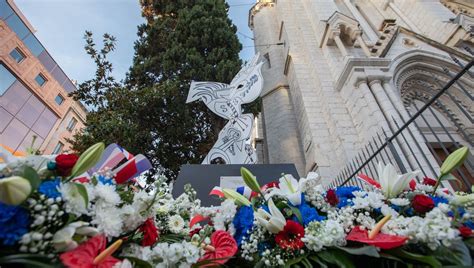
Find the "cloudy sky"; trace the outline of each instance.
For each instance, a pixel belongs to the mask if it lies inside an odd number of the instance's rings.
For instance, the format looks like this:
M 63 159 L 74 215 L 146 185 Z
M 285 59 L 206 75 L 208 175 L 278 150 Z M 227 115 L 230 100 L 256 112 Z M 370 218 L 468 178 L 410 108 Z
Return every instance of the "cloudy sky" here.
M 70 78 L 80 82 L 94 77 L 95 65 L 85 52 L 83 48 L 85 43 L 83 37 L 85 30 L 89 30 L 93 32 L 99 45 L 102 33 L 110 33 L 118 39 L 117 49 L 109 56 L 114 66 L 114 76 L 118 79 L 123 79 L 132 61 L 134 51 L 132 46 L 137 38 L 136 32 L 138 25 L 144 22 L 140 14 L 140 8 L 137 0 L 15 0 L 16 4 L 36 30 L 36 35 L 49 52 Z M 242 59 L 246 60 L 254 54 L 253 42 L 249 37 L 253 36 L 247 24 L 249 11 L 255 0 L 227 0 L 230 6 L 229 15 L 238 29 L 238 36 L 244 47 L 240 54 Z

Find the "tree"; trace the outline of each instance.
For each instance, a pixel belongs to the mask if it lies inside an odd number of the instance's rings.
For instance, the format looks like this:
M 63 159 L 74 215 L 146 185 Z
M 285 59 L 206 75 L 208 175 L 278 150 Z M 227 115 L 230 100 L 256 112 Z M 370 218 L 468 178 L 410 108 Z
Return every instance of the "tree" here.
M 200 102 L 185 104 L 191 80 L 230 82 L 242 65 L 238 55 L 241 47 L 236 35 L 236 28 L 227 16 L 228 7 L 224 0 L 147 0 L 141 1 L 143 13 L 148 22 L 139 27 L 139 38 L 135 45 L 135 54 L 134 61 L 126 81 L 127 85 L 134 90 L 152 92 L 159 95 L 147 102 L 144 108 L 151 110 L 146 116 L 154 140 L 153 153 L 161 167 L 171 176 L 176 175 L 182 163 L 200 163 L 215 142 L 218 134 L 224 124 L 224 120 L 210 112 L 205 105 Z
M 197 102 L 185 104 L 191 81 L 215 81 L 229 83 L 242 65 L 238 55 L 241 47 L 236 35 L 236 28 L 227 16 L 228 7 L 224 0 L 141 0 L 142 12 L 147 22 L 138 27 L 138 39 L 135 44 L 134 61 L 123 85 L 115 81 L 110 75 L 113 66 L 107 59 L 107 54 L 115 49 L 115 39 L 109 35 L 104 35 L 104 48 L 98 52 L 92 39 L 92 34 L 86 32 L 86 51 L 96 63 L 97 67 L 95 78 L 84 82 L 74 94 L 75 98 L 93 106 L 94 110 L 88 116 L 85 130 L 74 137 L 73 149 L 82 150 L 96 141 L 115 142 L 134 153 L 144 153 L 160 172 L 171 178 L 175 177 L 181 165 L 187 163 L 200 163 L 215 142 L 225 121 L 211 112 L 203 103 Z

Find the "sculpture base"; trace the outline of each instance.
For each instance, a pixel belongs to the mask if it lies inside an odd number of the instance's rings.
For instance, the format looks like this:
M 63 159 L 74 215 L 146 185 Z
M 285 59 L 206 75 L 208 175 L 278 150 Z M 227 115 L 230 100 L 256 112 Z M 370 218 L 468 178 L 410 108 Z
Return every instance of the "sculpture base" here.
M 240 164 L 218 165 L 211 165 L 189 164 L 181 166 L 181 169 L 177 179 L 174 184 L 172 193 L 175 198 L 182 194 L 185 184 L 191 184 L 197 193 L 197 198 L 201 200 L 202 206 L 219 205 L 220 201 L 215 197 L 209 196 L 209 192 L 216 186 L 219 186 L 222 177 L 240 177 L 240 168 L 245 167 L 251 171 L 257 178 L 261 186 L 272 181 L 277 181 L 284 174 L 292 174 L 296 179 L 300 179 L 294 164 Z

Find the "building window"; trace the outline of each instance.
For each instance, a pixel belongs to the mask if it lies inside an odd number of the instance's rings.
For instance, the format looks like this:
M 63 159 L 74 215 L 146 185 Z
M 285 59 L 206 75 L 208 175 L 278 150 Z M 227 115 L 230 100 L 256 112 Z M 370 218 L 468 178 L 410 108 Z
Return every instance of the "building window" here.
M 18 63 L 20 63 L 25 57 L 25 55 L 17 48 L 16 48 L 10 52 L 10 56 Z
M 41 73 L 37 75 L 35 79 L 35 80 L 39 86 L 43 86 L 47 81 L 45 77 L 41 74 Z
M 61 152 L 63 148 L 64 144 L 60 142 L 58 142 L 58 143 L 55 147 L 52 153 L 54 155 L 61 153 Z
M 64 98 L 60 95 L 57 95 L 55 99 L 55 102 L 59 105 L 60 105 L 64 102 Z
M 73 117 L 74 118 L 70 118 L 72 119 L 70 120 L 66 129 L 70 132 L 72 132 L 72 131 L 74 128 L 77 122 L 77 120 Z
M 15 76 L 7 69 L 3 66 L 5 65 L 0 64 L 0 96 L 4 94 L 16 80 Z

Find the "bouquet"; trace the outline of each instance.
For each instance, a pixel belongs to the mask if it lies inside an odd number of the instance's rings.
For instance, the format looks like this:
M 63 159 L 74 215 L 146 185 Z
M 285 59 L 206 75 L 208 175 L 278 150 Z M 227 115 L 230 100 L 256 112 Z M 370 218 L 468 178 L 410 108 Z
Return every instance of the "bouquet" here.
M 133 156 L 115 143 L 106 147 L 99 142 L 79 156 L 73 155 L 14 157 L 3 151 L 0 156 L 6 163 L 0 165 L 0 265 L 5 266 L 128 267 L 212 267 L 224 265 L 244 267 L 338 266 L 347 267 L 403 263 L 411 265 L 430 266 L 457 265 L 472 266 L 474 194 L 453 193 L 439 187 L 441 181 L 449 178 L 451 171 L 462 163 L 468 152 L 465 148 L 455 152 L 446 159 L 437 180 L 426 178 L 416 182 L 417 171 L 399 175 L 392 165 L 378 165 L 378 181 L 361 175 L 367 187 L 342 186 L 331 189 L 324 189 L 315 177 L 297 180 L 290 175 L 284 175 L 276 181 L 262 186 L 249 170 L 241 168 L 244 185 L 235 189 L 221 189 L 217 186 L 210 192 L 222 201 L 219 206 L 202 207 L 192 186 L 186 185 L 183 194 L 176 198 L 171 197 L 171 187 L 165 177 L 156 177 L 153 185 L 142 189 L 137 178 L 152 166 L 143 155 Z

